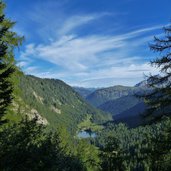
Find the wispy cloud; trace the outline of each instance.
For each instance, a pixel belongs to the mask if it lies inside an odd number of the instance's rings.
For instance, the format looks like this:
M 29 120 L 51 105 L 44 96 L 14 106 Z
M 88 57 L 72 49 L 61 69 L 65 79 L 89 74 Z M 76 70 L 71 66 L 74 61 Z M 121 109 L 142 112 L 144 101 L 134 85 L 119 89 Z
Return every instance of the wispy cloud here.
M 63 36 L 64 35 L 71 33 L 71 32 L 76 30 L 73 30 L 81 26 L 91 22 L 95 20 L 97 20 L 105 16 L 110 15 L 109 13 L 103 13 L 101 14 L 94 14 L 90 15 L 76 16 L 78 15 L 74 16 L 73 16 L 68 19 L 64 22 L 62 26 L 57 32 L 58 34 Z
M 14 27 L 14 31 L 26 37 L 25 41 L 19 52 L 16 52 L 16 59 L 18 62 L 18 66 L 22 68 L 26 73 L 36 75 L 41 77 L 58 78 L 63 80 L 71 84 L 76 84 L 84 86 L 101 86 L 119 84 L 132 85 L 144 78 L 142 74 L 154 73 L 158 72 L 147 64 L 151 60 L 156 56 L 148 49 L 148 43 L 152 41 L 154 35 L 160 35 L 159 29 L 163 27 L 163 23 L 166 23 L 170 17 L 170 3 L 156 3 L 155 10 L 150 10 L 154 3 L 146 0 L 139 4 L 134 0 L 120 0 L 122 1 L 111 0 L 107 3 L 103 0 L 95 0 L 95 2 L 90 0 L 75 1 L 69 0 L 45 0 L 15 1 L 7 0 L 7 14 L 12 20 L 17 21 L 16 27 Z M 161 14 L 157 12 L 160 9 L 165 9 L 165 12 Z
M 99 19 L 107 16 L 111 14 L 105 13 L 101 13 L 103 14 L 81 15 L 77 16 L 77 15 L 72 16 L 63 21 L 63 22 L 56 32 L 58 36 L 54 36 L 52 40 L 45 43 L 32 43 L 27 45 L 23 51 L 20 56 L 20 65 L 25 67 L 26 73 L 31 73 L 38 76 L 42 77 L 57 78 L 63 79 L 69 83 L 72 84 L 78 83 L 83 86 L 91 86 L 90 83 L 94 85 L 99 81 L 106 81 L 105 85 L 108 85 L 107 82 L 111 84 L 112 79 L 120 80 L 118 79 L 125 80 L 124 84 L 130 84 L 136 80 L 143 78 L 143 73 L 149 73 L 151 72 L 156 73 L 157 71 L 151 68 L 143 58 L 139 55 L 135 54 L 135 49 L 145 45 L 150 38 L 152 37 L 150 33 L 155 30 L 161 28 L 161 25 L 157 25 L 150 27 L 138 29 L 127 33 L 121 34 L 113 34 L 109 35 L 101 34 L 90 34 L 81 36 L 77 33 L 77 29 L 85 26 L 90 23 L 95 23 Z M 43 72 L 39 70 L 40 66 L 36 67 L 36 62 L 40 60 L 46 61 L 56 66 L 56 70 L 50 68 Z M 30 66 L 29 61 L 33 62 L 34 60 L 33 66 Z
M 136 64 L 138 65 L 131 64 L 126 66 L 122 66 L 106 68 L 99 70 L 87 73 L 85 73 L 81 76 L 85 79 L 80 80 L 78 79 L 76 83 L 72 82 L 69 83 L 77 86 L 92 87 L 90 86 L 98 87 L 105 86 L 116 85 L 120 84 L 121 85 L 125 85 L 129 86 L 133 85 L 138 82 L 143 80 L 145 77 L 145 75 L 149 75 L 150 73 L 157 74 L 158 72 L 158 70 L 157 69 L 150 66 L 149 63 L 146 63 L 142 64 Z
M 74 73 L 65 71 L 60 73 L 59 72 L 54 70 L 50 70 L 46 72 L 41 72 L 35 68 L 34 67 L 32 73 L 32 74 L 43 78 L 55 78 L 59 79 L 59 78 L 64 80 L 69 84 L 75 86 L 92 87 L 100 87 L 105 86 L 103 87 L 114 85 L 119 85 L 117 84 L 131 86 L 144 79 L 146 75 L 149 75 L 150 73 L 157 74 L 158 70 L 157 69 L 150 66 L 148 62 L 143 64 L 139 64 L 135 65 L 136 64 L 131 64 L 126 66 L 122 65 L 117 67 L 110 67 L 102 69 L 97 70 L 81 72 Z M 32 68 L 28 68 L 27 72 L 25 73 L 30 73 L 32 69 Z
M 82 71 L 90 68 L 89 67 L 103 64 L 102 58 L 106 64 L 106 59 L 110 58 L 110 64 L 116 64 L 121 58 L 124 59 L 122 62 L 126 61 L 130 61 L 134 59 L 134 57 L 130 57 L 129 54 L 123 53 L 133 46 L 139 46 L 147 40 L 135 38 L 145 32 L 158 28 L 158 26 L 154 26 L 156 27 L 142 29 L 121 35 L 111 36 L 96 35 L 92 35 L 84 37 L 77 37 L 77 35 L 73 35 L 63 36 L 61 38 L 47 44 L 40 44 L 38 45 L 30 44 L 26 46 L 26 50 L 21 55 L 22 59 L 29 57 L 31 57 L 45 60 L 54 64 L 59 65 L 63 67 L 67 70 L 78 71 Z M 132 40 L 127 41 L 131 38 Z

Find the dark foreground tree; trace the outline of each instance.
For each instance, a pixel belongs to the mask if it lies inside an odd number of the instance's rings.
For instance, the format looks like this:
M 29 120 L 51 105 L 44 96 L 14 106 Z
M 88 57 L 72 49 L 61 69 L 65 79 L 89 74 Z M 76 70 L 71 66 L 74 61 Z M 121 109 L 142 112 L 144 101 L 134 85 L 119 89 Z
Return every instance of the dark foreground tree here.
M 0 170 L 19 171 L 41 171 L 39 170 L 46 171 L 72 171 L 79 170 L 77 171 L 85 170 L 82 165 L 80 160 L 72 155 L 66 153 L 64 148 L 62 148 L 60 138 L 57 133 L 45 133 L 45 128 L 43 125 L 37 124 L 37 120 L 36 118 L 30 121 L 26 119 L 17 124 L 12 125 L 7 127 L 7 128 L 0 132 Z
M 13 75 L 15 71 L 14 58 L 13 52 L 14 48 L 21 44 L 22 38 L 18 37 L 16 33 L 11 31 L 11 30 L 15 23 L 10 21 L 10 20 L 5 17 L 4 12 L 5 5 L 1 0 L 0 3 L 0 124 L 3 122 L 2 119 L 8 108 L 8 107 L 12 101 L 13 97 L 12 95 L 13 91 L 12 75 Z
M 148 77 L 147 83 L 150 88 L 152 88 L 151 92 L 142 96 L 145 98 L 145 102 L 149 105 L 148 112 L 147 111 L 148 115 L 149 116 L 156 119 L 156 118 L 160 118 L 164 115 L 170 115 L 171 113 L 171 25 L 168 26 L 163 28 L 164 32 L 164 34 L 163 38 L 160 38 L 154 37 L 154 43 L 150 45 L 150 49 L 155 52 L 159 54 L 159 55 L 155 60 L 151 61 L 151 65 L 158 68 L 161 74 L 153 76 L 152 74 L 149 78 Z

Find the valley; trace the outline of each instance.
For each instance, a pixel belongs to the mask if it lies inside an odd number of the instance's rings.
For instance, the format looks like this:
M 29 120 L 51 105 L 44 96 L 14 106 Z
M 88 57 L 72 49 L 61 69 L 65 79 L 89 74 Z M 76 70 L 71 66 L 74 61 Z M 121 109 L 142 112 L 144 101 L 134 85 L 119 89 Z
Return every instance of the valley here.
M 101 124 L 112 119 L 111 115 L 107 113 L 101 111 L 97 109 L 89 104 L 76 92 L 68 85 L 62 81 L 53 79 L 43 79 L 32 76 L 25 76 L 23 75 L 20 79 L 20 86 L 21 90 L 19 100 L 20 98 L 23 104 L 18 104 L 18 109 L 14 109 L 19 112 L 21 116 L 25 113 L 29 113 L 29 111 L 33 111 L 31 115 L 38 115 L 45 120 L 46 124 L 49 128 L 56 128 L 62 126 L 64 126 L 72 133 L 76 132 L 77 129 L 79 129 L 79 123 L 84 122 L 87 118 L 91 118 L 91 122 L 95 124 Z
M 145 123 L 144 122 L 143 114 L 145 114 L 146 108 L 145 104 L 141 98 L 136 97 L 136 95 L 151 91 L 152 90 L 148 88 L 143 84 L 138 83 L 135 87 L 117 86 L 115 86 L 107 88 L 100 88 L 94 91 L 86 96 L 84 95 L 79 91 L 78 92 L 88 103 L 102 111 L 109 113 L 112 117 L 114 122 L 117 123 L 122 122 L 126 124 L 130 127 L 135 127 Z M 77 88 L 76 92 L 79 89 Z M 85 90 L 86 92 L 86 87 Z
M 89 0 L 83 1 L 79 0 L 71 1 L 67 0 L 61 1 L 46 1 L 36 0 L 22 1 L 0 0 L 0 7 L 0 171 L 171 171 L 171 26 L 166 19 L 170 14 L 170 3 L 152 3 L 146 0 L 140 2 L 129 0 L 118 1 L 114 0 L 110 1 L 97 0 L 93 2 Z M 146 43 L 152 52 L 159 53 L 156 56 L 146 50 Z M 154 37 L 153 42 L 148 42 Z

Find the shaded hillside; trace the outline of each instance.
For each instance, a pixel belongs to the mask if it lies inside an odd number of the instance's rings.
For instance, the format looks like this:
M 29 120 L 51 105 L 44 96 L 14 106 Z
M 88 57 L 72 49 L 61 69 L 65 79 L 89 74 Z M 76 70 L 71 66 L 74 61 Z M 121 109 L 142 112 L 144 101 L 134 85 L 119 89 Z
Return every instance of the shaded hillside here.
M 97 107 L 105 103 L 110 100 L 114 100 L 124 96 L 131 95 L 132 95 L 140 89 L 142 88 L 136 87 L 119 86 L 112 86 L 114 87 L 105 88 L 97 90 L 88 96 L 86 99 L 89 103 Z
M 145 105 L 142 99 L 138 99 L 135 95 L 136 94 L 142 94 L 147 93 L 152 90 L 140 83 L 136 85 L 136 87 L 116 86 L 111 87 L 102 89 L 100 89 L 94 92 L 87 97 L 87 101 L 89 101 L 89 103 L 106 112 L 108 112 L 112 114 L 114 119 L 117 123 L 122 122 L 126 123 L 130 126 L 132 127 L 137 126 L 144 122 L 142 117 L 140 117 L 140 113 L 144 112 L 145 110 Z
M 146 110 L 147 106 L 142 102 L 140 103 L 139 103 L 131 108 L 125 111 L 124 112 L 114 116 L 113 117 L 115 123 L 119 123 L 121 122 L 125 123 L 130 127 L 135 127 L 140 125 L 144 123 L 145 120 L 144 119 L 143 115 Z
M 33 112 L 31 113 L 42 117 L 45 122 L 51 127 L 55 128 L 62 125 L 66 127 L 71 131 L 76 131 L 78 123 L 82 122 L 88 115 L 92 115 L 92 122 L 100 123 L 104 121 L 109 119 L 110 116 L 104 113 L 99 111 L 85 102 L 82 97 L 69 86 L 62 81 L 53 79 L 43 79 L 32 76 L 22 76 L 20 82 L 20 87 L 22 91 L 21 98 L 25 105 L 25 110 Z M 27 111 L 21 111 L 26 112 Z
M 142 102 L 142 101 L 134 96 L 130 95 L 126 96 L 124 96 L 115 100 L 112 100 L 108 101 L 105 103 L 99 106 L 100 109 L 104 111 L 109 112 L 113 115 L 117 115 L 123 112 L 128 110 L 138 104 Z

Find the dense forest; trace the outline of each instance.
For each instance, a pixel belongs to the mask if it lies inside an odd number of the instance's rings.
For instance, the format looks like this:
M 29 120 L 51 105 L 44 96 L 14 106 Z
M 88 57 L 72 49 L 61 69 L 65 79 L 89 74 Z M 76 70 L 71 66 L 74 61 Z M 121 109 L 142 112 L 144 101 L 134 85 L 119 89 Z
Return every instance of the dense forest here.
M 17 109 L 19 113 L 27 112 L 32 111 L 42 116 L 46 121 L 48 125 L 49 122 L 49 127 L 54 127 L 52 128 L 63 126 L 68 129 L 69 132 L 74 134 L 77 129 L 77 125 L 85 120 L 87 116 L 91 116 L 91 121 L 100 124 L 112 119 L 111 115 L 107 113 L 102 112 L 85 102 L 81 96 L 73 90 L 70 86 L 66 84 L 62 81 L 53 79 L 43 79 L 32 76 L 26 76 L 22 75 L 20 78 L 20 88 L 21 92 L 18 97 L 23 104 L 19 105 Z M 15 102 L 18 103 L 20 102 Z
M 159 68 L 161 74 L 156 76 L 148 76 L 147 86 L 150 91 L 142 91 L 138 93 L 141 88 L 137 87 L 132 88 L 120 86 L 99 90 L 90 89 L 89 91 L 80 90 L 83 94 L 83 98 L 71 87 L 62 81 L 53 79 L 43 79 L 32 76 L 25 75 L 16 65 L 14 54 L 15 49 L 21 45 L 24 38 L 17 35 L 17 33 L 12 31 L 15 23 L 6 17 L 4 12 L 5 4 L 0 0 L 0 170 L 5 171 L 90 171 L 171 171 L 171 70 L 171 24 L 164 28 L 164 36 L 161 40 L 155 36 L 154 43 L 149 46 L 153 51 L 159 53 L 160 56 L 150 63 Z M 125 102 L 127 103 L 126 108 L 129 109 L 133 106 L 142 102 L 146 104 L 145 112 L 142 116 L 143 121 L 141 125 L 134 128 L 129 127 L 122 123 L 116 123 L 114 115 L 125 111 L 118 108 L 113 108 L 112 104 L 119 106 Z M 81 138 L 77 136 L 79 131 L 86 131 L 90 136 L 86 138 Z M 98 110 L 96 107 L 103 109 L 104 111 Z M 107 101 L 107 107 L 103 106 Z M 94 108 L 90 103 L 94 103 Z M 86 95 L 88 99 L 84 99 Z M 95 132 L 95 136 L 91 135 Z M 123 99 L 122 95 L 126 96 Z

